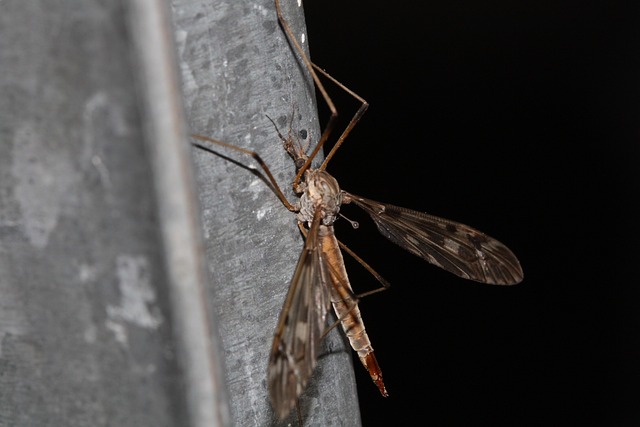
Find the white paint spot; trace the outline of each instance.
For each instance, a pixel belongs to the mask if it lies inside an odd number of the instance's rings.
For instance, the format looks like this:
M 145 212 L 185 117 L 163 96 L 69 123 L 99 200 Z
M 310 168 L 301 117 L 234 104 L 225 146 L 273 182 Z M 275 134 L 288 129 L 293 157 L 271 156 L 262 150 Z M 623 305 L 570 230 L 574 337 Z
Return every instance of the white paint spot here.
M 253 9 L 258 11 L 262 16 L 266 16 L 268 15 L 268 11 L 266 8 L 259 4 L 254 4 L 253 7 Z
M 85 103 L 83 113 L 83 118 L 86 122 L 91 120 L 96 111 L 105 109 L 108 105 L 108 98 L 106 93 L 100 91 L 93 94 Z
M 80 264 L 79 268 L 78 269 L 78 274 L 79 278 L 82 283 L 86 283 L 92 281 L 96 278 L 96 275 L 95 268 L 90 265 L 84 264 Z
M 97 169 L 101 179 L 101 181 L 104 187 L 107 188 L 111 186 L 110 175 L 108 170 L 100 156 L 94 155 L 91 160 L 92 163 Z
M 251 182 L 247 188 L 247 189 L 251 194 L 252 200 L 256 200 L 263 197 L 264 192 L 267 187 L 265 185 L 263 181 L 257 178 Z M 256 170 L 256 167 L 251 169 Z
M 107 320 L 105 323 L 106 328 L 110 330 L 114 335 L 116 340 L 125 346 L 128 342 L 128 337 L 125 329 L 123 325 L 111 320 Z
M 297 0 L 298 7 L 301 7 L 302 3 L 302 0 Z
M 150 283 L 150 277 L 148 261 L 142 256 L 121 255 L 116 259 L 119 290 L 121 294 L 121 300 L 119 306 L 107 306 L 107 313 L 109 317 L 106 327 L 113 331 L 118 341 L 126 342 L 126 331 L 121 322 L 128 322 L 140 327 L 155 329 L 163 322 L 162 316 L 154 306 L 156 299 L 156 294 Z M 125 334 L 125 341 L 121 340 L 121 334 Z
M 306 39 L 305 33 L 302 33 L 301 36 L 301 43 L 304 44 Z
M 266 215 L 267 211 L 266 209 L 259 209 L 256 214 L 256 216 L 257 220 L 261 220 Z

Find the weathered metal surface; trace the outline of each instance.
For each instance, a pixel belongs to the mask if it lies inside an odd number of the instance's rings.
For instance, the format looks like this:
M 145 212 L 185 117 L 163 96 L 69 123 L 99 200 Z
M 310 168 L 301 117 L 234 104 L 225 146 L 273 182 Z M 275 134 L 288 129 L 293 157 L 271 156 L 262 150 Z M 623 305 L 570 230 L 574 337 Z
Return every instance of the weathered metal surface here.
M 312 80 L 303 73 L 278 24 L 273 0 L 247 1 L 191 1 L 173 0 L 173 8 L 186 111 L 191 131 L 258 152 L 271 169 L 290 201 L 295 201 L 290 185 L 296 170 L 267 115 L 274 119 L 281 133 L 288 135 L 290 123 L 294 136 L 305 136 L 312 147 L 320 136 Z M 279 313 L 302 246 L 302 239 L 293 214 L 288 211 L 269 188 L 246 167 L 258 167 L 250 157 L 217 147 L 211 147 L 241 164 L 204 152 L 195 152 L 211 285 L 211 292 L 217 296 L 210 305 L 220 321 L 227 371 L 232 415 L 236 424 L 245 426 L 275 423 L 266 388 L 268 357 Z M 305 426 L 360 425 L 350 350 L 346 350 L 343 337 L 336 328 L 329 336 L 313 380 L 300 401 Z M 295 33 L 301 38 L 305 32 L 302 9 L 295 0 L 282 2 Z M 295 413 L 283 424 L 295 422 Z
M 203 425 L 193 410 L 190 378 L 184 374 L 179 357 L 202 349 L 185 347 L 179 331 L 185 324 L 176 308 L 176 290 L 186 284 L 197 288 L 197 245 L 193 207 L 179 202 L 169 213 L 166 190 L 188 192 L 188 163 L 161 171 L 173 173 L 174 187 L 161 189 L 154 174 L 160 161 L 152 145 L 144 142 L 171 113 L 176 134 L 156 144 L 187 143 L 180 131 L 180 97 L 177 91 L 171 99 L 155 99 L 159 104 L 174 106 L 161 112 L 142 107 L 154 103 L 144 96 L 158 96 L 137 86 L 147 65 L 137 50 L 145 37 L 139 31 L 163 29 L 130 27 L 136 13 L 146 16 L 167 5 L 156 2 L 121 2 L 81 1 L 4 1 L 0 6 L 0 356 L 0 425 L 15 426 L 156 426 Z M 176 282 L 176 240 L 167 239 L 168 227 L 186 236 L 181 245 L 183 283 Z M 167 45 L 146 36 L 145 50 L 160 57 Z M 169 73 L 147 86 L 178 86 Z M 213 386 L 197 405 L 213 406 Z M 157 21 L 167 33 L 172 34 L 168 21 Z M 206 345 L 211 335 L 204 334 L 199 339 Z

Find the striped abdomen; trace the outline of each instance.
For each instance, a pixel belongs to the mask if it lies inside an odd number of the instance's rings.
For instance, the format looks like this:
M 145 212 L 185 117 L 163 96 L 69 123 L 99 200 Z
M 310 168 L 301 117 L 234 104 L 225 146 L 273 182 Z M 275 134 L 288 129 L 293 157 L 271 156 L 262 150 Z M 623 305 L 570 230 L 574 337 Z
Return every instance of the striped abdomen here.
M 364 326 L 346 271 L 342 255 L 332 226 L 321 225 L 318 234 L 324 260 L 328 263 L 331 281 L 330 288 L 331 298 L 335 313 L 340 321 L 343 329 L 349 340 L 353 350 L 357 352 L 358 356 L 382 395 L 386 397 L 388 394 L 384 385 L 380 368 L 375 357 L 374 352 Z

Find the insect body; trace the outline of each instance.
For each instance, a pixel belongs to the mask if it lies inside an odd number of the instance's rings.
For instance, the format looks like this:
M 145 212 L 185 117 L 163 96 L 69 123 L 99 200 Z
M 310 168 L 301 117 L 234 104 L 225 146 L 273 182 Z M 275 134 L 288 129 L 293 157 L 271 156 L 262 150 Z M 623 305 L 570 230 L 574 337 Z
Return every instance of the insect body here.
M 347 275 L 338 240 L 335 236 L 333 224 L 337 220 L 341 204 L 353 203 L 367 212 L 383 235 L 406 250 L 460 277 L 488 284 L 509 285 L 518 283 L 524 278 L 519 262 L 509 248 L 495 239 L 467 225 L 408 209 L 375 201 L 341 190 L 336 179 L 321 168 L 304 170 L 301 181 L 292 183 L 300 198 L 296 204 L 289 203 L 266 166 L 257 154 L 199 135 L 192 135 L 197 139 L 217 143 L 252 155 L 259 163 L 285 206 L 297 214 L 298 225 L 306 237 L 279 319 L 273 341 L 268 370 L 268 385 L 271 402 L 279 418 L 286 417 L 305 388 L 317 363 L 322 339 L 327 329 L 327 315 L 331 304 L 351 345 L 383 396 L 388 395 L 354 295 Z M 302 147 L 290 137 L 285 138 L 278 132 L 286 150 L 301 170 L 308 159 Z
M 268 378 L 270 398 L 279 417 L 284 418 L 294 406 L 297 398 L 303 391 L 316 364 L 319 348 L 326 329 L 326 316 L 331 303 L 352 346 L 383 396 L 387 396 L 381 372 L 368 337 L 347 275 L 338 241 L 334 233 L 333 223 L 338 218 L 339 210 L 346 193 L 342 192 L 335 178 L 322 169 L 306 169 L 301 183 L 294 183 L 295 190 L 302 195 L 296 207 L 299 226 L 307 236 L 304 247 L 299 259 L 277 327 L 270 356 Z M 303 150 L 290 139 L 280 136 L 287 150 L 297 165 L 306 163 L 306 156 Z
M 522 281 L 523 273 L 518 260 L 508 247 L 478 230 L 457 222 L 361 197 L 341 190 L 336 180 L 326 170 L 327 163 L 369 106 L 366 101 L 309 61 L 282 16 L 279 0 L 275 0 L 279 20 L 289 40 L 309 71 L 332 113 L 328 123 L 311 155 L 290 134 L 285 138 L 277 131 L 285 149 L 293 159 L 297 170 L 293 183 L 294 190 L 301 198 L 293 205 L 287 200 L 267 166 L 257 153 L 200 135 L 192 135 L 195 139 L 214 143 L 252 156 L 263 170 L 274 191 L 287 209 L 297 214 L 298 225 L 306 239 L 291 281 L 274 336 L 268 367 L 268 384 L 270 400 L 278 417 L 282 419 L 288 415 L 306 386 L 316 365 L 322 340 L 327 330 L 327 316 L 331 305 L 351 344 L 383 396 L 387 396 L 381 373 L 363 323 L 354 293 L 349 282 L 341 252 L 341 247 L 348 251 L 335 237 L 333 224 L 338 219 L 341 204 L 353 203 L 366 211 L 384 236 L 409 252 L 460 277 L 483 283 L 499 285 L 512 285 Z M 315 169 L 311 167 L 311 162 L 330 134 L 337 112 L 315 71 L 322 74 L 361 102 L 362 104 L 321 165 Z M 356 258 L 372 273 L 377 274 L 360 259 Z M 197 147 L 211 151 L 198 142 Z

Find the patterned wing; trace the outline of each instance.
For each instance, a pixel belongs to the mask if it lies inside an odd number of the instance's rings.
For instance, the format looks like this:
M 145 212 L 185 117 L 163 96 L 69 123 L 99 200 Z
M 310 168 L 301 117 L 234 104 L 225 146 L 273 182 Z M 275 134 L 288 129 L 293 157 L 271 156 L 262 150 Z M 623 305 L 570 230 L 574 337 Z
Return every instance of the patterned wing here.
M 517 284 L 523 280 L 523 272 L 518 260 L 508 247 L 495 239 L 466 225 L 442 218 L 404 208 L 378 202 L 358 196 L 346 193 L 345 203 L 352 202 L 367 212 L 372 218 L 381 234 L 404 249 L 460 277 L 488 284 L 507 285 Z
M 330 304 L 327 267 L 321 258 L 321 251 L 318 241 L 318 232 L 321 221 L 320 211 L 316 211 L 303 250 L 298 261 L 280 317 L 274 338 L 268 368 L 268 383 L 269 393 L 273 408 L 280 419 L 284 419 L 291 411 L 300 395 L 304 390 L 317 362 L 322 336 L 326 328 L 325 320 Z

